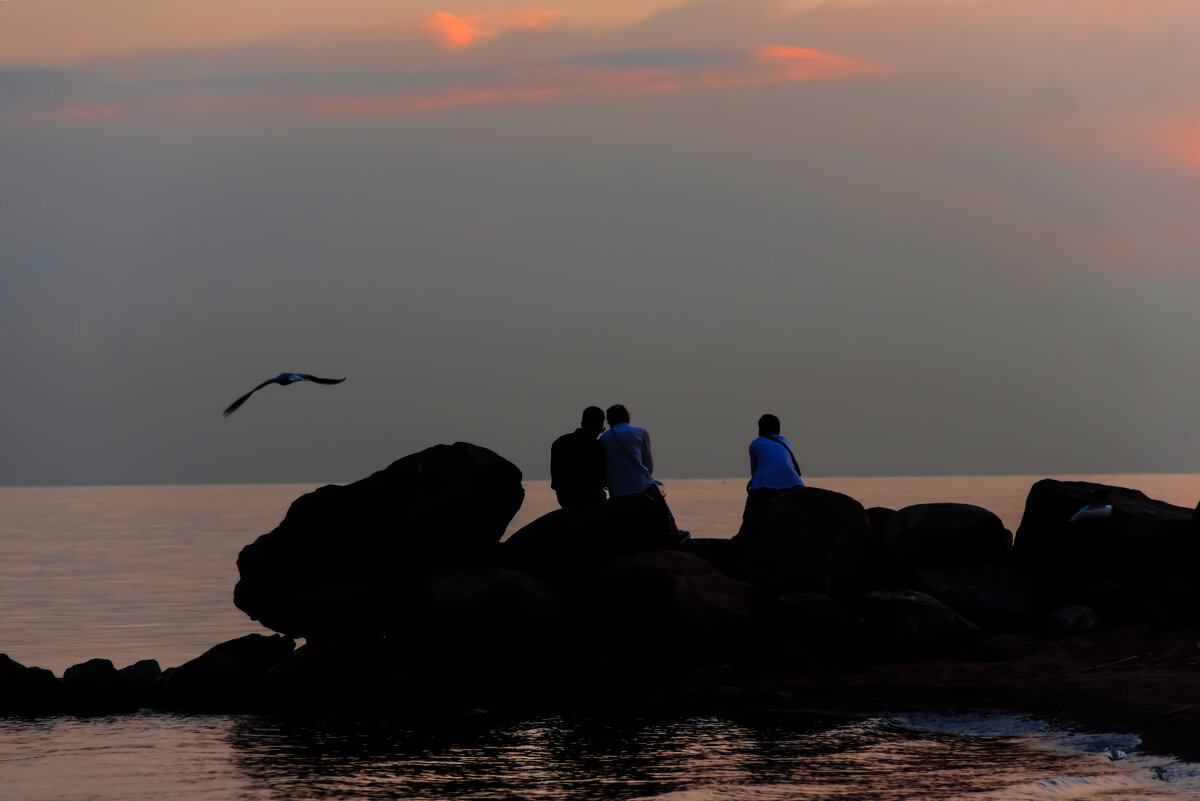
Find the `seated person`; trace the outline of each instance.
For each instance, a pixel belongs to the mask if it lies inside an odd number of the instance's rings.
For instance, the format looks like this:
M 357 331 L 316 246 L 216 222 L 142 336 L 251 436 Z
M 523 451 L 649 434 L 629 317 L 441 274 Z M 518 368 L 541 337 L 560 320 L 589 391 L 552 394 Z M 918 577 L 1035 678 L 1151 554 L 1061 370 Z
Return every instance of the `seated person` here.
M 560 506 L 564 508 L 586 506 L 602 502 L 606 499 L 606 460 L 604 447 L 597 439 L 604 430 L 604 411 L 597 406 L 590 406 L 583 410 L 580 427 L 573 432 L 563 435 L 553 442 L 551 450 L 551 486 L 555 492 Z
M 803 487 L 800 469 L 789 442 L 780 434 L 781 426 L 779 418 L 772 414 L 764 414 L 759 418 L 758 425 L 759 436 L 749 445 L 750 464 L 752 475 L 747 487 L 748 493 L 746 512 L 766 498 L 797 487 Z

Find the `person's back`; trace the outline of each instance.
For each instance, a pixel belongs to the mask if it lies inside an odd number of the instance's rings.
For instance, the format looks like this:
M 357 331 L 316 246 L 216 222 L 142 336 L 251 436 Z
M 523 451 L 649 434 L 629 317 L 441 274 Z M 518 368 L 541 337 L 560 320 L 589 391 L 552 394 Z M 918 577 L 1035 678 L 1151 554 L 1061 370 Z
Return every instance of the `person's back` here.
M 551 486 L 555 491 L 560 505 L 564 508 L 591 505 L 605 500 L 606 470 L 606 458 L 604 446 L 596 439 L 604 429 L 604 411 L 592 405 L 583 411 L 580 428 L 555 440 L 551 448 Z
M 610 429 L 599 438 L 605 452 L 609 492 L 615 497 L 641 493 L 657 483 L 653 478 L 653 460 L 648 432 L 643 428 L 632 426 L 624 406 L 610 407 L 608 414 Z
M 760 490 L 784 490 L 804 485 L 790 444 L 780 433 L 780 423 L 776 415 L 764 414 L 758 421 L 759 436 L 750 443 L 749 450 L 751 469 L 751 478 L 748 490 L 752 492 Z

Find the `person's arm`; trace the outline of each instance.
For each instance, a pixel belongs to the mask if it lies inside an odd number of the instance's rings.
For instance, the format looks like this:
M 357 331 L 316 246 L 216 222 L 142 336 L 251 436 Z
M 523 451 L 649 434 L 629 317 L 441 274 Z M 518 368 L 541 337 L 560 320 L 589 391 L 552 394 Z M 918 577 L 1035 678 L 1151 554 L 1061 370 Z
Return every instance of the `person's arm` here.
M 642 441 L 643 449 L 643 463 L 648 473 L 653 477 L 653 460 L 648 431 L 643 429 Z
M 757 469 L 757 455 L 752 443 L 749 449 L 751 478 L 754 475 Z

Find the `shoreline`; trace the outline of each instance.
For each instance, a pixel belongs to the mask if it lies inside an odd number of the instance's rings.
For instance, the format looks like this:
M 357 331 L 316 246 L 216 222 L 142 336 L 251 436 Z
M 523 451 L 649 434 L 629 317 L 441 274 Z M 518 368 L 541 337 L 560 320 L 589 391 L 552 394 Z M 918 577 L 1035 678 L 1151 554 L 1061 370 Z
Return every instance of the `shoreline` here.
M 1031 650 L 1026 655 L 1002 662 L 968 662 L 946 659 L 873 665 L 852 673 L 821 672 L 798 676 L 759 676 L 747 684 L 747 690 L 791 694 L 787 705 L 815 710 L 876 710 L 951 709 L 962 707 L 1029 714 L 1076 723 L 1092 729 L 1134 733 L 1142 739 L 1142 748 L 1200 764 L 1200 738 L 1196 734 L 1200 719 L 1200 628 L 1156 632 L 1144 625 L 1091 633 L 1066 640 L 1047 641 L 1026 637 Z

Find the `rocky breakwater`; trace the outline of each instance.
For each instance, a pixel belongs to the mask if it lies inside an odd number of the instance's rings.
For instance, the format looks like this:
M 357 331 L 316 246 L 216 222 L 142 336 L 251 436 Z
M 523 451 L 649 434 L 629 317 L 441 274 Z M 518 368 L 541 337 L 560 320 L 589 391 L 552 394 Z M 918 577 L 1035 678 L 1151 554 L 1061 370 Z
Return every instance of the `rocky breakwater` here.
M 637 498 L 549 513 L 500 541 L 523 498 L 520 470 L 493 452 L 464 442 L 428 448 L 352 485 L 323 487 L 294 501 L 280 525 L 241 550 L 235 604 L 278 635 L 240 637 L 166 672 L 150 661 L 119 670 L 104 659 L 73 667 L 62 677 L 0 657 L 0 712 L 106 712 L 145 708 L 211 712 L 266 711 L 369 714 L 428 720 L 509 712 L 655 703 L 785 702 L 771 687 L 831 687 L 878 669 L 909 664 L 926 678 L 935 664 L 971 665 L 989 686 L 999 676 L 1025 675 L 1008 667 L 1040 649 L 1062 647 L 1073 636 L 1139 622 L 1162 628 L 1196 624 L 1198 538 L 1191 511 L 1152 500 L 1137 491 L 1077 482 L 1040 481 L 1032 487 L 1016 538 L 988 509 L 946 502 L 870 511 L 850 496 L 817 488 L 796 488 L 757 506 L 732 538 L 671 542 L 649 504 Z M 1010 661 L 988 674 L 987 663 Z

